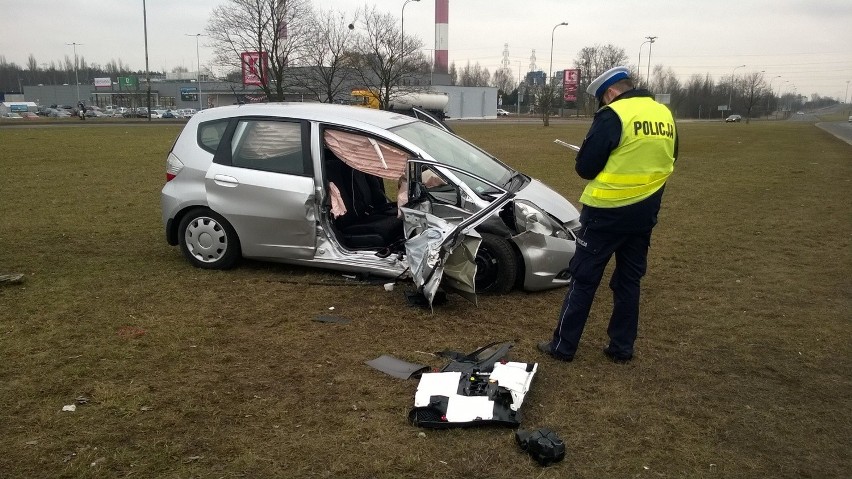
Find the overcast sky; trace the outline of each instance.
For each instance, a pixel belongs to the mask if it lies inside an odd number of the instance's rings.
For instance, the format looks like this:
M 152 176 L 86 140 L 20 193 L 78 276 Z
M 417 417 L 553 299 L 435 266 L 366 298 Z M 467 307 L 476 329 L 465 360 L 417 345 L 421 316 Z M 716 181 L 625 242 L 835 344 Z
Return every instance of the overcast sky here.
M 553 38 L 553 69 L 570 68 L 580 48 L 611 43 L 625 49 L 631 65 L 637 65 L 641 49 L 640 74 L 648 69 L 649 45 L 652 65 L 670 66 L 684 83 L 693 74 L 709 74 L 715 78 L 764 71 L 767 82 L 772 80 L 773 90 L 792 91 L 807 95 L 815 93 L 844 101 L 852 75 L 852 0 L 449 0 L 449 59 L 459 67 L 477 62 L 492 73 L 502 65 L 504 45 L 508 44 L 509 64 L 515 76 L 529 70 L 533 49 L 537 69 L 548 70 Z M 120 60 L 133 69 L 145 69 L 145 56 L 142 0 L 0 0 L 0 56 L 23 67 L 32 53 L 39 64 L 62 63 L 66 55 L 73 59 L 73 49 L 90 64 Z M 196 70 L 196 37 L 188 36 L 203 32 L 213 8 L 226 0 L 146 0 L 149 63 L 152 70 L 169 71 L 178 65 Z M 429 56 L 434 46 L 434 0 L 410 1 L 405 7 L 405 33 L 419 35 Z M 334 8 L 349 16 L 365 4 L 400 17 L 404 0 L 313 0 L 314 5 L 323 9 Z M 200 38 L 201 65 L 210 63 L 211 53 Z M 655 43 L 642 45 L 647 36 L 657 36 Z M 565 20 L 569 25 L 552 28 Z

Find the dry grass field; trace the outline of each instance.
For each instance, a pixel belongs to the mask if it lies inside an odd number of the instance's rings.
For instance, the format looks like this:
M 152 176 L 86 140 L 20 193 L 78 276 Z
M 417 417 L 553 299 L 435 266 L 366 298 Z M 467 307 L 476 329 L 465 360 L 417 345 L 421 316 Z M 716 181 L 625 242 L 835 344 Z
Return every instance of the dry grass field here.
M 253 261 L 227 272 L 193 269 L 164 239 L 158 207 L 166 155 L 181 125 L 95 124 L 0 129 L 0 273 L 24 273 L 24 283 L 0 287 L 0 478 L 528 478 L 842 478 L 852 471 L 852 359 L 850 325 L 852 297 L 852 223 L 849 200 L 852 148 L 809 123 L 755 122 L 749 124 L 681 123 L 681 155 L 666 193 L 644 280 L 637 357 L 627 365 L 612 364 L 601 353 L 611 301 L 605 277 L 575 362 L 566 365 L 539 355 L 534 345 L 551 334 L 564 290 L 481 297 L 477 307 L 453 295 L 432 313 L 405 303 L 406 282 L 387 293 L 380 285 L 350 281 L 333 272 Z M 427 353 L 448 349 L 469 351 L 496 339 L 516 341 L 511 358 L 541 363 L 524 407 L 524 428 L 551 427 L 567 442 L 566 460 L 542 469 L 515 445 L 512 429 L 490 428 L 424 431 L 406 423 L 417 382 L 394 379 L 363 364 L 383 354 L 438 367 L 445 362 Z M 552 143 L 554 137 L 579 144 L 589 123 L 553 122 L 550 127 L 502 121 L 454 124 L 460 134 L 576 201 L 582 188 L 567 150 Z M 351 322 L 331 325 L 313 320 L 331 309 Z M 77 403 L 76 412 L 62 412 L 63 406 Z

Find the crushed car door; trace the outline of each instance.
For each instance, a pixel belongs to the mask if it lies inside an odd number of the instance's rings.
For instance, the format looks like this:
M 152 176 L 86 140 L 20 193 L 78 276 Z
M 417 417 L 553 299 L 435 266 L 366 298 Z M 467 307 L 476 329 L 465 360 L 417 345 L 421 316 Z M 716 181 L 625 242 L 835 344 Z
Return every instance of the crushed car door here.
M 415 284 L 431 305 L 441 281 L 445 280 L 444 284 L 471 301 L 476 302 L 475 292 L 476 255 L 481 239 L 475 228 L 511 200 L 515 193 L 463 170 L 420 158 L 411 158 L 408 164 L 409 203 L 401 208 L 407 241 L 405 245 L 409 266 Z M 440 174 L 440 169 L 460 172 L 485 182 L 502 193 L 486 207 L 468 217 L 442 218 L 431 213 L 431 202 L 424 183 L 424 172 Z M 449 176 L 443 175 L 442 179 L 449 185 L 453 185 Z
M 279 258 L 313 258 L 316 246 L 315 209 L 315 189 L 309 143 L 309 128 L 306 122 L 250 117 L 238 119 L 232 122 L 225 134 L 228 140 L 221 143 L 206 174 L 205 186 L 210 207 L 227 218 L 239 235 L 244 256 Z

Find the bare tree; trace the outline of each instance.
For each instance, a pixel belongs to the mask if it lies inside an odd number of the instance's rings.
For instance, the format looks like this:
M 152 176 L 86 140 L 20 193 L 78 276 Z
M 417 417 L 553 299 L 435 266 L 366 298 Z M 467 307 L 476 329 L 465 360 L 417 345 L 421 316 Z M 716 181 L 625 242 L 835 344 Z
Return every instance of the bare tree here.
M 490 78 L 490 73 L 487 68 L 481 67 L 478 62 L 472 67 L 469 61 L 466 66 L 461 71 L 459 75 L 459 82 L 460 86 L 471 87 L 481 87 L 488 86 Z
M 27 69 L 31 71 L 31 72 L 35 72 L 38 68 L 38 64 L 34 55 L 30 54 L 28 57 L 27 65 Z
M 454 86 L 459 84 L 458 83 L 458 72 L 456 67 L 455 62 L 452 62 L 449 67 L 448 73 L 450 78 L 450 84 Z
M 763 72 L 754 72 L 743 76 L 742 81 L 743 93 L 746 109 L 746 123 L 750 122 L 751 115 L 754 108 L 760 101 L 766 89 L 766 84 Z
M 511 70 L 501 68 L 495 71 L 492 77 L 491 82 L 492 85 L 505 94 L 507 94 L 514 90 L 516 86 L 515 80 Z
M 310 92 L 315 96 L 318 101 L 333 102 L 340 96 L 344 86 L 354 75 L 351 67 L 353 57 L 352 53 L 355 37 L 353 33 L 355 27 L 354 23 L 347 22 L 343 14 L 331 10 L 318 12 L 312 20 L 310 41 L 305 48 L 305 67 L 300 69 L 291 71 L 292 82 Z
M 580 90 L 584 92 L 593 79 L 613 67 L 627 64 L 628 58 L 624 49 L 610 44 L 605 45 L 596 45 L 588 47 L 583 47 L 578 54 L 574 61 L 574 67 L 581 70 L 581 75 Z M 578 106 L 582 104 L 586 114 L 591 114 L 597 107 L 593 98 L 583 94 L 583 100 L 578 99 Z
M 417 72 L 422 71 L 428 61 L 420 51 L 423 45 L 421 40 L 414 36 L 402 36 L 401 30 L 397 28 L 398 22 L 391 14 L 378 12 L 374 6 L 370 10 L 365 9 L 356 40 L 354 60 L 356 76 L 363 87 L 375 92 L 381 109 L 388 109 L 392 99 L 406 93 L 402 85 L 412 84 Z
M 307 45 L 311 38 L 310 31 L 313 13 L 310 0 L 229 0 L 214 9 L 205 30 L 215 51 L 215 64 L 234 70 L 242 70 L 242 52 L 256 52 L 268 55 L 268 70 L 260 73 L 267 81 L 260 86 L 270 101 L 282 101 L 288 85 L 285 73 L 288 67 L 301 65 L 305 58 Z

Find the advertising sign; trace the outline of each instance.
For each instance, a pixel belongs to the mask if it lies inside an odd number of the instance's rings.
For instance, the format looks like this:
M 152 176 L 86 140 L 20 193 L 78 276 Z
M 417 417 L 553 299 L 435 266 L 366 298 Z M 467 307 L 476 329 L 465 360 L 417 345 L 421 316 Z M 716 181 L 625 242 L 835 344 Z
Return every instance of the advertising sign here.
M 244 85 L 255 85 L 260 86 L 267 83 L 268 59 L 268 54 L 265 52 L 244 52 L 241 54 L 242 76 Z
M 124 88 L 130 89 L 135 86 L 138 90 L 138 77 L 118 77 L 119 89 Z
M 25 104 L 11 104 L 10 107 L 10 111 L 13 112 L 27 112 L 28 110 L 27 105 Z
M 180 91 L 181 101 L 198 101 L 198 87 L 181 87 Z
M 107 77 L 108 78 L 94 78 L 94 86 L 97 87 L 111 87 L 112 83 L 111 78 Z
M 577 91 L 579 83 L 580 73 L 580 69 L 567 69 L 563 71 L 563 97 L 565 101 L 577 101 Z

